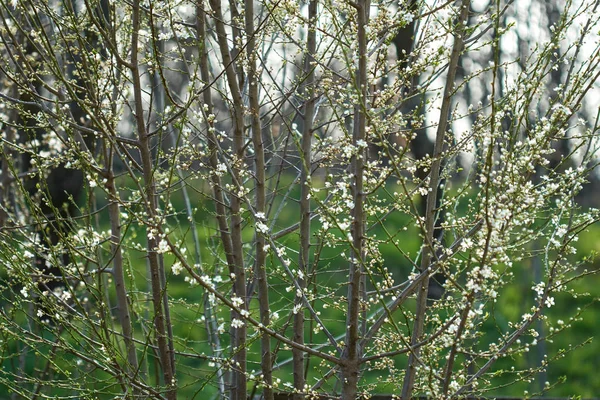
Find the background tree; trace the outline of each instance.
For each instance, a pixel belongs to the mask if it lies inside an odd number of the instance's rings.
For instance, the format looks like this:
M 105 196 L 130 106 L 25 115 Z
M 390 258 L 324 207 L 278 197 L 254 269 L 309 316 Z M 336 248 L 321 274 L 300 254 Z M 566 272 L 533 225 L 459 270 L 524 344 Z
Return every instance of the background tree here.
M 438 397 L 496 394 L 506 386 L 520 387 L 566 352 L 559 349 L 533 364 L 521 363 L 529 349 L 550 340 L 576 322 L 583 310 L 553 314 L 557 304 L 585 296 L 577 281 L 593 273 L 574 246 L 579 234 L 598 220 L 598 210 L 579 207 L 576 198 L 596 164 L 598 118 L 580 110 L 597 98 L 600 51 L 597 45 L 598 1 L 567 2 L 546 36 L 513 46 L 522 21 L 511 19 L 521 2 L 497 0 L 476 11 L 468 1 L 329 1 L 162 2 L 133 0 L 126 2 L 0 1 L 3 89 L 0 95 L 3 127 L 1 260 L 4 266 L 0 331 L 3 366 L 0 382 L 18 398 L 177 398 L 209 395 L 239 400 L 256 394 L 270 400 L 281 390 L 299 399 L 321 394 L 353 399 L 379 392 Z M 444 277 L 434 302 L 429 282 L 435 275 Z M 506 307 L 517 287 L 523 311 Z M 550 161 L 557 148 L 567 149 L 558 163 Z M 526 271 L 534 260 L 538 265 L 535 280 Z M 547 87 L 560 87 L 549 97 Z M 568 73 L 555 73 L 558 64 Z

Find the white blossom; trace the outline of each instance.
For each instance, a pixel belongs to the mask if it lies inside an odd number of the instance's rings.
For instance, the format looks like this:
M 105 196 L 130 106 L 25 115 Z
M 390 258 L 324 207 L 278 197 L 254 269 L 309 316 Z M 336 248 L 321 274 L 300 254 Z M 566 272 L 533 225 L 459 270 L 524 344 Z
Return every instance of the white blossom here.
M 234 328 L 239 328 L 244 326 L 245 325 L 243 321 L 235 318 L 231 321 L 231 326 Z

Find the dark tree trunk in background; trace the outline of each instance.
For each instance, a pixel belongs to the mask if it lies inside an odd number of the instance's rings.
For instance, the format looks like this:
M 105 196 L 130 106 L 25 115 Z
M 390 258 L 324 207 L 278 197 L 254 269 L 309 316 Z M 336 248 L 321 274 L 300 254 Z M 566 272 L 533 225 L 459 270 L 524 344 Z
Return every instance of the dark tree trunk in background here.
M 36 229 L 42 244 L 49 246 L 55 246 L 73 230 L 69 220 L 77 213 L 77 203 L 81 196 L 84 182 L 84 172 L 79 168 L 69 168 L 64 162 L 49 170 L 40 170 L 40 166 L 33 163 L 33 153 L 25 153 L 22 158 L 22 171 L 34 173 L 25 175 L 24 184 L 35 207 L 39 207 L 45 220 L 34 221 L 38 225 Z M 75 95 L 71 94 L 69 109 L 73 124 L 63 133 L 55 133 L 68 136 L 85 146 L 93 155 L 96 137 L 78 130 L 76 126 L 88 126 L 86 111 L 80 106 L 87 97 L 89 82 L 85 79 L 86 74 L 77 71 L 82 60 L 78 54 L 71 51 L 64 55 L 65 72 L 68 77 L 75 77 Z M 40 111 L 42 99 L 42 83 L 38 80 L 41 73 L 28 82 L 22 82 L 25 90 L 20 91 L 19 99 L 25 102 L 18 119 L 18 132 L 21 140 L 27 143 L 37 142 L 41 144 L 39 150 L 50 150 L 44 142 L 44 137 L 52 127 L 40 126 L 40 122 L 35 120 L 35 115 Z M 35 264 L 42 277 L 39 284 L 39 290 L 51 292 L 62 286 L 61 268 L 69 264 L 71 260 L 66 249 L 58 261 L 49 260 L 49 251 L 36 255 Z M 39 58 L 33 62 L 41 65 L 44 61 L 30 38 L 23 38 L 24 53 L 33 58 Z M 88 50 L 99 47 L 99 37 L 86 28 L 84 34 Z M 104 0 L 99 3 L 96 16 L 99 21 L 108 21 L 109 17 L 108 3 Z M 71 48 L 82 46 L 82 42 L 70 43 Z M 74 2 L 71 6 L 76 9 Z
M 562 50 L 557 48 L 552 58 L 552 64 L 556 66 L 550 70 L 550 79 L 547 86 L 548 93 L 548 97 L 551 103 L 554 102 L 559 95 L 555 89 L 561 85 L 566 74 L 564 63 L 558 61 L 562 55 Z M 572 166 L 572 160 L 566 165 L 560 165 L 563 159 L 568 156 L 570 149 L 570 141 L 565 138 L 564 139 L 553 142 L 553 147 L 555 151 L 550 157 L 550 168 L 553 169 L 560 166 L 563 170 Z M 550 35 L 554 34 L 550 27 L 560 23 L 561 15 L 561 11 L 558 4 L 554 1 L 545 1 L 544 5 L 547 17 L 547 28 Z
M 411 52 L 413 48 L 415 39 L 415 19 L 407 25 L 400 29 L 393 40 L 398 60 L 401 64 L 401 69 L 405 68 L 411 60 Z M 418 129 L 412 126 L 411 119 L 408 122 L 408 128 L 414 130 L 416 134 L 415 138 L 411 140 L 409 145 L 415 161 L 419 161 L 433 154 L 434 144 L 428 137 L 425 129 Z M 446 279 L 443 273 L 439 272 L 432 276 L 429 282 L 428 294 L 428 298 L 434 300 L 439 299 L 443 296 L 444 290 L 443 285 Z M 401 98 L 400 100 L 403 104 L 401 110 L 403 114 L 415 117 L 423 113 L 420 109 L 422 99 L 415 96 L 411 96 L 407 99 Z M 444 232 L 441 226 L 444 220 L 444 213 L 439 213 L 436 217 L 434 238 L 441 244 L 443 239 Z M 442 179 L 437 189 L 436 204 L 436 208 L 439 208 L 443 195 L 443 188 L 445 180 Z M 419 204 L 419 211 L 421 216 L 425 215 L 427 200 L 427 196 L 421 196 Z M 417 176 L 422 182 L 430 173 L 429 169 L 418 168 L 417 172 Z M 415 15 L 419 12 L 417 0 L 412 0 L 409 6 L 409 10 Z M 417 82 L 419 77 L 415 76 L 412 83 L 413 87 Z M 406 93 L 412 92 L 412 88 L 407 88 Z
M 396 50 L 397 58 L 401 63 L 402 68 L 406 67 L 410 59 L 410 54 L 413 48 L 414 43 L 415 23 L 416 18 L 407 25 L 399 29 L 393 40 L 394 45 Z M 412 0 L 409 6 L 409 11 L 415 14 L 418 12 L 418 4 L 416 0 Z
M 24 176 L 24 185 L 35 206 L 40 208 L 45 220 L 37 221 L 37 234 L 42 243 L 48 246 L 56 246 L 61 239 L 70 232 L 69 219 L 77 210 L 74 203 L 79 197 L 83 183 L 83 171 L 76 169 L 69 169 L 62 164 L 50 171 L 38 170 L 38 166 L 32 163 L 34 157 L 29 153 L 24 153 L 23 158 L 23 172 L 38 172 Z M 39 122 L 32 118 L 40 109 L 32 104 L 39 101 L 34 95 L 41 92 L 41 88 L 38 82 L 30 82 L 31 88 L 36 93 L 24 92 L 20 95 L 20 100 L 31 104 L 24 106 L 19 119 L 19 137 L 29 143 L 36 141 L 43 144 L 46 129 L 39 126 Z M 41 276 L 39 286 L 41 291 L 53 291 L 62 285 L 61 272 L 61 266 L 48 261 L 49 253 L 36 254 L 35 265 Z M 71 261 L 67 253 L 63 253 L 61 262 L 66 265 Z M 33 50 L 31 46 L 26 46 L 27 54 L 32 54 Z M 42 145 L 42 150 L 47 150 L 47 146 Z

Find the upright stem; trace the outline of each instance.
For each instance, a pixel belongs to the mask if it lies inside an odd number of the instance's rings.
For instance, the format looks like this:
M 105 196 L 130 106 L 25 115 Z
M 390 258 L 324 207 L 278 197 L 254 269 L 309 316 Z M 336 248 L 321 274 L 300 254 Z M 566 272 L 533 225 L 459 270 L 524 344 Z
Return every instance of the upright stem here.
M 153 166 L 148 133 L 145 124 L 141 82 L 138 61 L 138 45 L 140 25 L 140 7 L 139 0 L 134 0 L 132 4 L 132 29 L 131 44 L 132 48 L 131 63 L 132 79 L 134 94 L 134 110 L 144 182 L 146 209 L 149 221 L 153 224 L 157 223 L 156 219 L 158 206 L 156 196 L 156 190 L 153 173 Z M 151 277 L 152 298 L 154 309 L 154 322 L 158 346 L 160 362 L 163 374 L 164 382 L 167 387 L 167 399 L 176 400 L 176 385 L 174 373 L 174 354 L 169 349 L 166 332 L 166 325 L 171 323 L 165 317 L 165 311 L 162 307 L 168 307 L 168 303 L 163 303 L 163 294 L 165 289 L 162 284 L 164 272 L 161 267 L 156 249 L 158 245 L 157 235 L 147 235 L 147 246 L 148 259 Z M 147 225 L 146 229 L 148 234 L 153 227 Z
M 224 250 L 227 263 L 232 269 L 234 264 L 233 257 L 233 251 L 231 237 L 227 220 L 225 202 L 221 180 L 218 174 L 215 173 L 211 175 L 212 188 L 215 201 L 216 218 L 219 228 L 219 232 Z M 208 65 L 208 60 L 209 56 L 206 46 L 206 32 L 205 19 L 207 14 L 199 5 L 198 9 L 197 28 L 199 38 L 202 41 L 201 46 L 202 55 L 200 58 L 200 71 L 203 82 L 210 82 L 211 78 Z M 208 119 L 208 143 L 210 154 L 210 164 L 213 171 L 216 171 L 219 164 L 219 142 L 215 134 L 215 127 L 212 119 Z M 207 111 L 207 115 L 213 115 L 212 89 L 208 86 L 203 92 L 203 100 Z
M 225 255 L 226 261 L 231 271 L 234 265 L 233 256 L 232 243 L 226 216 L 227 212 L 222 187 L 222 183 L 218 174 L 215 173 L 211 175 L 212 189 L 215 202 L 216 217 L 219 228 L 219 232 Z M 209 57 L 206 45 L 206 19 L 207 15 L 204 9 L 199 5 L 197 8 L 197 22 L 196 27 L 201 48 L 199 50 L 201 55 L 200 60 L 200 69 L 201 77 L 203 82 L 209 82 L 211 78 L 208 65 L 208 59 Z M 208 125 L 207 129 L 210 165 L 213 171 L 217 171 L 219 163 L 219 142 L 214 132 L 215 127 L 212 119 L 208 117 Z M 211 334 L 211 338 L 215 351 L 215 357 L 220 358 L 222 354 L 219 335 L 217 333 L 217 328 L 216 316 L 211 313 L 211 318 L 207 318 L 207 323 L 212 325 Z M 207 115 L 213 115 L 212 89 L 208 86 L 203 92 L 203 101 L 206 108 Z M 219 394 L 221 398 L 225 398 L 225 378 L 220 365 L 217 365 L 218 375 Z
M 367 71 L 367 45 L 366 28 L 369 16 L 369 0 L 360 0 L 357 5 L 358 37 L 358 68 L 355 79 L 355 85 L 359 95 L 357 103 L 354 108 L 353 146 L 355 147 L 355 153 L 351 161 L 351 171 L 354 181 L 351 188 L 354 202 L 354 207 L 351 212 L 352 222 L 351 232 L 352 236 L 352 249 L 349 270 L 349 278 L 347 300 L 348 306 L 346 340 L 346 345 L 342 368 L 342 399 L 356 399 L 359 374 L 359 359 L 361 355 L 359 349 L 359 331 L 361 308 L 361 288 L 364 288 L 364 238 L 365 224 L 364 203 L 365 195 L 363 187 L 366 150 L 362 143 L 366 143 Z
M 256 195 L 255 206 L 256 213 L 262 216 L 266 210 L 265 161 L 264 147 L 260 117 L 259 91 L 258 90 L 259 82 L 256 64 L 256 55 L 257 51 L 254 22 L 254 0 L 245 0 L 245 22 L 248 41 L 246 48 L 248 60 L 248 70 L 249 98 L 251 119 L 252 139 L 254 150 L 255 174 L 255 191 Z M 261 323 L 265 326 L 270 326 L 270 319 L 269 288 L 265 264 L 266 256 L 265 246 L 266 242 L 262 232 L 256 227 L 255 258 L 255 270 L 257 275 L 259 308 Z M 265 400 L 273 400 L 272 377 L 272 367 L 271 340 L 269 335 L 263 333 L 261 337 L 261 367 L 264 385 L 263 396 Z
M 463 36 L 470 6 L 470 0 L 463 0 L 456 28 L 452 52 L 449 64 L 439 122 L 437 131 L 429 182 L 425 217 L 425 240 L 423 244 L 420 270 L 423 271 L 429 266 L 434 255 L 434 233 L 437 196 L 437 189 L 440 183 L 440 173 L 445 134 L 447 128 L 450 108 L 458 62 L 463 48 Z M 429 283 L 429 277 L 425 277 L 421 283 L 417 293 L 417 302 L 414 326 L 411 339 L 411 346 L 415 346 L 422 340 L 427 303 L 427 294 Z M 410 353 L 402 391 L 402 399 L 411 399 L 416 373 L 416 367 L 420 353 L 420 347 L 414 347 Z
M 241 189 L 242 183 L 240 173 L 244 160 L 244 140 L 243 136 L 244 124 L 244 106 L 238 82 L 238 77 L 231 55 L 224 22 L 222 8 L 220 0 L 210 0 L 210 4 L 213 11 L 218 43 L 233 104 L 233 160 L 231 165 L 233 184 Z M 247 308 L 246 281 L 246 275 L 243 258 L 242 221 L 240 211 L 242 199 L 235 188 L 230 200 L 231 224 L 232 263 L 229 270 L 233 276 L 233 289 L 235 296 L 240 298 L 245 302 L 240 308 Z M 242 325 L 232 329 L 232 350 L 234 354 L 234 360 L 235 370 L 231 384 L 231 400 L 246 400 L 247 395 L 246 382 L 246 326 Z M 237 310 L 233 309 L 231 315 L 232 319 L 245 320 Z
M 302 275 L 298 277 L 298 285 L 302 291 L 306 288 L 305 278 L 309 272 L 310 252 L 310 216 L 311 212 L 310 199 L 312 156 L 311 152 L 312 136 L 312 125 L 315 110 L 314 87 L 315 76 L 313 63 L 316 50 L 316 31 L 315 27 L 317 16 L 318 0 L 311 0 L 309 4 L 307 30 L 307 50 L 304 56 L 304 82 L 301 91 L 305 98 L 303 117 L 303 131 L 301 141 L 301 155 L 302 159 L 300 211 L 300 247 L 298 268 Z M 293 396 L 297 400 L 305 397 L 301 394 L 305 386 L 304 352 L 297 348 L 293 348 L 292 352 L 293 358 L 293 375 L 294 387 L 297 393 Z M 302 297 L 296 296 L 295 301 L 295 307 L 296 313 L 293 319 L 293 339 L 295 343 L 304 344 L 304 314 L 302 304 Z
M 136 352 L 135 344 L 133 340 L 133 330 L 129 306 L 129 300 L 125 280 L 125 275 L 123 269 L 123 260 L 121 244 L 121 231 L 119 211 L 118 196 L 115 184 L 114 175 L 110 169 L 107 178 L 106 187 L 110 196 L 108 208 L 109 216 L 111 227 L 111 248 L 113 256 L 113 275 L 115 286 L 118 316 L 122 331 L 127 355 L 128 364 L 126 369 L 131 380 L 138 372 L 138 362 Z

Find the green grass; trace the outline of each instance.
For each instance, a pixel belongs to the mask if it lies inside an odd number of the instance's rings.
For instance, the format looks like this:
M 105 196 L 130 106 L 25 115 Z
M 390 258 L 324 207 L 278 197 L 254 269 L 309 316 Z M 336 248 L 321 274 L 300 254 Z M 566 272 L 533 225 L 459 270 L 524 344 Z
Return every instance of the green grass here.
M 556 360 L 548 367 L 547 378 L 552 384 L 566 375 L 566 382 L 549 390 L 549 396 L 579 395 L 590 398 L 600 391 L 600 382 L 595 378 L 600 367 L 600 346 L 596 339 L 582 349 L 568 350 L 596 335 L 600 327 L 600 311 L 596 303 L 589 303 L 600 294 L 599 277 L 591 276 L 573 283 L 576 292 L 590 292 L 592 296 L 573 299 L 565 296 L 556 298 L 556 305 L 547 312 L 548 319 L 554 321 L 572 314 L 581 307 L 581 320 L 573 321 L 571 328 L 545 345 L 550 359 L 563 350 L 567 350 L 567 355 Z M 208 398 L 218 392 L 213 383 L 215 370 L 204 357 L 213 354 L 203 320 L 204 291 L 199 286 L 190 286 L 182 277 L 170 274 L 170 267 L 174 261 L 171 256 L 165 256 L 170 307 L 177 350 L 195 356 L 178 358 L 179 399 Z M 420 237 L 409 216 L 396 212 L 388 216 L 382 224 L 369 232 L 370 237 L 383 241 L 379 246 L 384 263 L 378 266 L 391 272 L 397 283 L 404 281 L 413 268 L 411 261 L 417 257 L 420 246 Z M 483 339 L 474 345 L 482 350 L 490 344 L 484 339 L 494 332 L 509 330 L 508 321 L 517 319 L 530 307 L 532 272 L 528 263 L 514 266 L 515 278 L 502 291 L 494 311 L 494 317 L 483 325 Z M 134 321 L 137 338 L 143 338 L 142 325 L 151 326 L 147 309 L 151 308 L 148 298 L 149 287 L 145 254 L 133 248 L 135 244 L 145 246 L 145 229 L 132 223 L 126 233 L 126 266 L 130 273 L 128 283 L 136 315 Z M 201 192 L 192 193 L 193 207 L 197 209 L 194 218 L 198 230 L 201 252 L 201 273 L 211 275 L 218 271 L 223 278 L 222 288 L 227 288 L 228 271 L 220 260 L 223 256 L 219 243 L 214 216 L 214 205 L 203 196 Z M 318 263 L 314 267 L 317 274 L 313 284 L 338 288 L 333 295 L 342 298 L 345 294 L 347 262 L 341 254 L 347 247 L 324 246 L 320 251 Z M 295 294 L 286 290 L 290 283 L 274 274 L 270 274 L 272 308 L 281 314 L 276 326 L 286 336 L 291 336 L 291 326 L 287 327 Z M 335 298 L 329 296 L 315 300 L 314 305 L 330 328 L 333 335 L 342 335 L 345 330 L 345 303 L 337 307 L 331 305 Z M 169 217 L 168 224 L 172 231 L 171 238 L 188 249 L 187 256 L 191 263 L 195 263 L 194 247 L 189 223 L 185 214 Z M 497 387 L 490 395 L 521 396 L 525 390 L 535 394 L 538 386 L 534 376 L 531 382 L 522 382 L 506 387 L 515 377 L 509 374 L 495 380 Z M 493 370 L 506 370 L 530 367 L 538 361 L 535 347 L 523 356 L 500 360 Z M 581 255 L 600 250 L 600 226 L 594 225 L 582 234 L 577 245 Z M 390 393 L 399 389 L 393 385 L 377 382 L 380 377 L 385 378 L 389 370 L 366 372 L 362 380 L 374 391 Z M 260 356 L 259 337 L 255 330 L 249 329 L 248 369 L 259 371 Z M 282 207 L 275 231 L 297 222 L 298 212 L 296 203 L 291 201 Z M 3 366 L 6 371 L 12 369 L 19 350 L 9 336 L 5 338 L 2 348 L 4 352 Z M 296 263 L 299 235 L 294 231 L 281 242 L 286 246 L 289 258 Z M 80 370 L 81 377 L 91 373 L 100 386 L 111 382 L 105 372 Z M 291 379 L 291 366 L 289 362 L 274 372 L 274 376 L 288 383 Z M 322 332 L 314 334 L 308 325 L 305 332 L 308 343 L 326 343 L 326 338 Z M 407 256 L 403 256 L 389 239 L 383 227 L 393 234 L 405 225 L 408 229 L 395 239 Z M 70 356 L 62 353 L 56 357 L 57 366 L 65 370 L 77 361 Z M 151 355 L 144 359 L 143 366 L 150 376 L 154 375 L 156 360 Z M 30 371 L 39 367 L 35 358 L 35 351 L 30 351 L 24 369 Z M 177 192 L 170 198 L 176 210 L 185 210 L 181 194 Z M 276 364 L 284 362 L 291 357 L 290 349 L 278 349 Z M 308 382 L 313 383 L 320 378 L 319 372 L 327 369 L 310 367 Z M 244 240 L 250 242 L 254 234 L 252 225 L 246 225 L 243 232 Z M 99 214 L 100 230 L 108 230 L 107 215 L 103 213 Z M 411 322 L 397 312 L 397 323 L 410 329 Z M 279 266 L 279 261 L 271 255 L 267 268 L 271 271 Z M 396 367 L 402 369 L 407 359 L 402 356 L 395 359 Z M 221 309 L 217 316 L 226 322 L 229 318 L 228 310 Z M 257 303 L 255 299 L 249 306 L 254 317 L 258 316 Z M 109 284 L 110 304 L 115 305 L 114 288 Z M 73 392 L 68 390 L 58 390 L 52 395 L 65 395 Z M 228 336 L 221 335 L 223 348 L 228 347 Z M 596 261 L 588 264 L 588 269 L 599 268 Z M 414 309 L 414 302 L 408 301 L 406 310 Z M 247 256 L 250 260 L 252 248 L 246 248 Z M 27 324 L 25 318 L 21 314 L 19 323 Z M 313 358 L 310 366 L 316 366 L 319 362 Z M 291 198 L 298 198 L 298 193 L 292 191 Z M 104 206 L 99 195 L 98 208 Z M 110 398 L 99 393 L 97 398 Z M 280 203 L 273 203 L 274 211 Z

